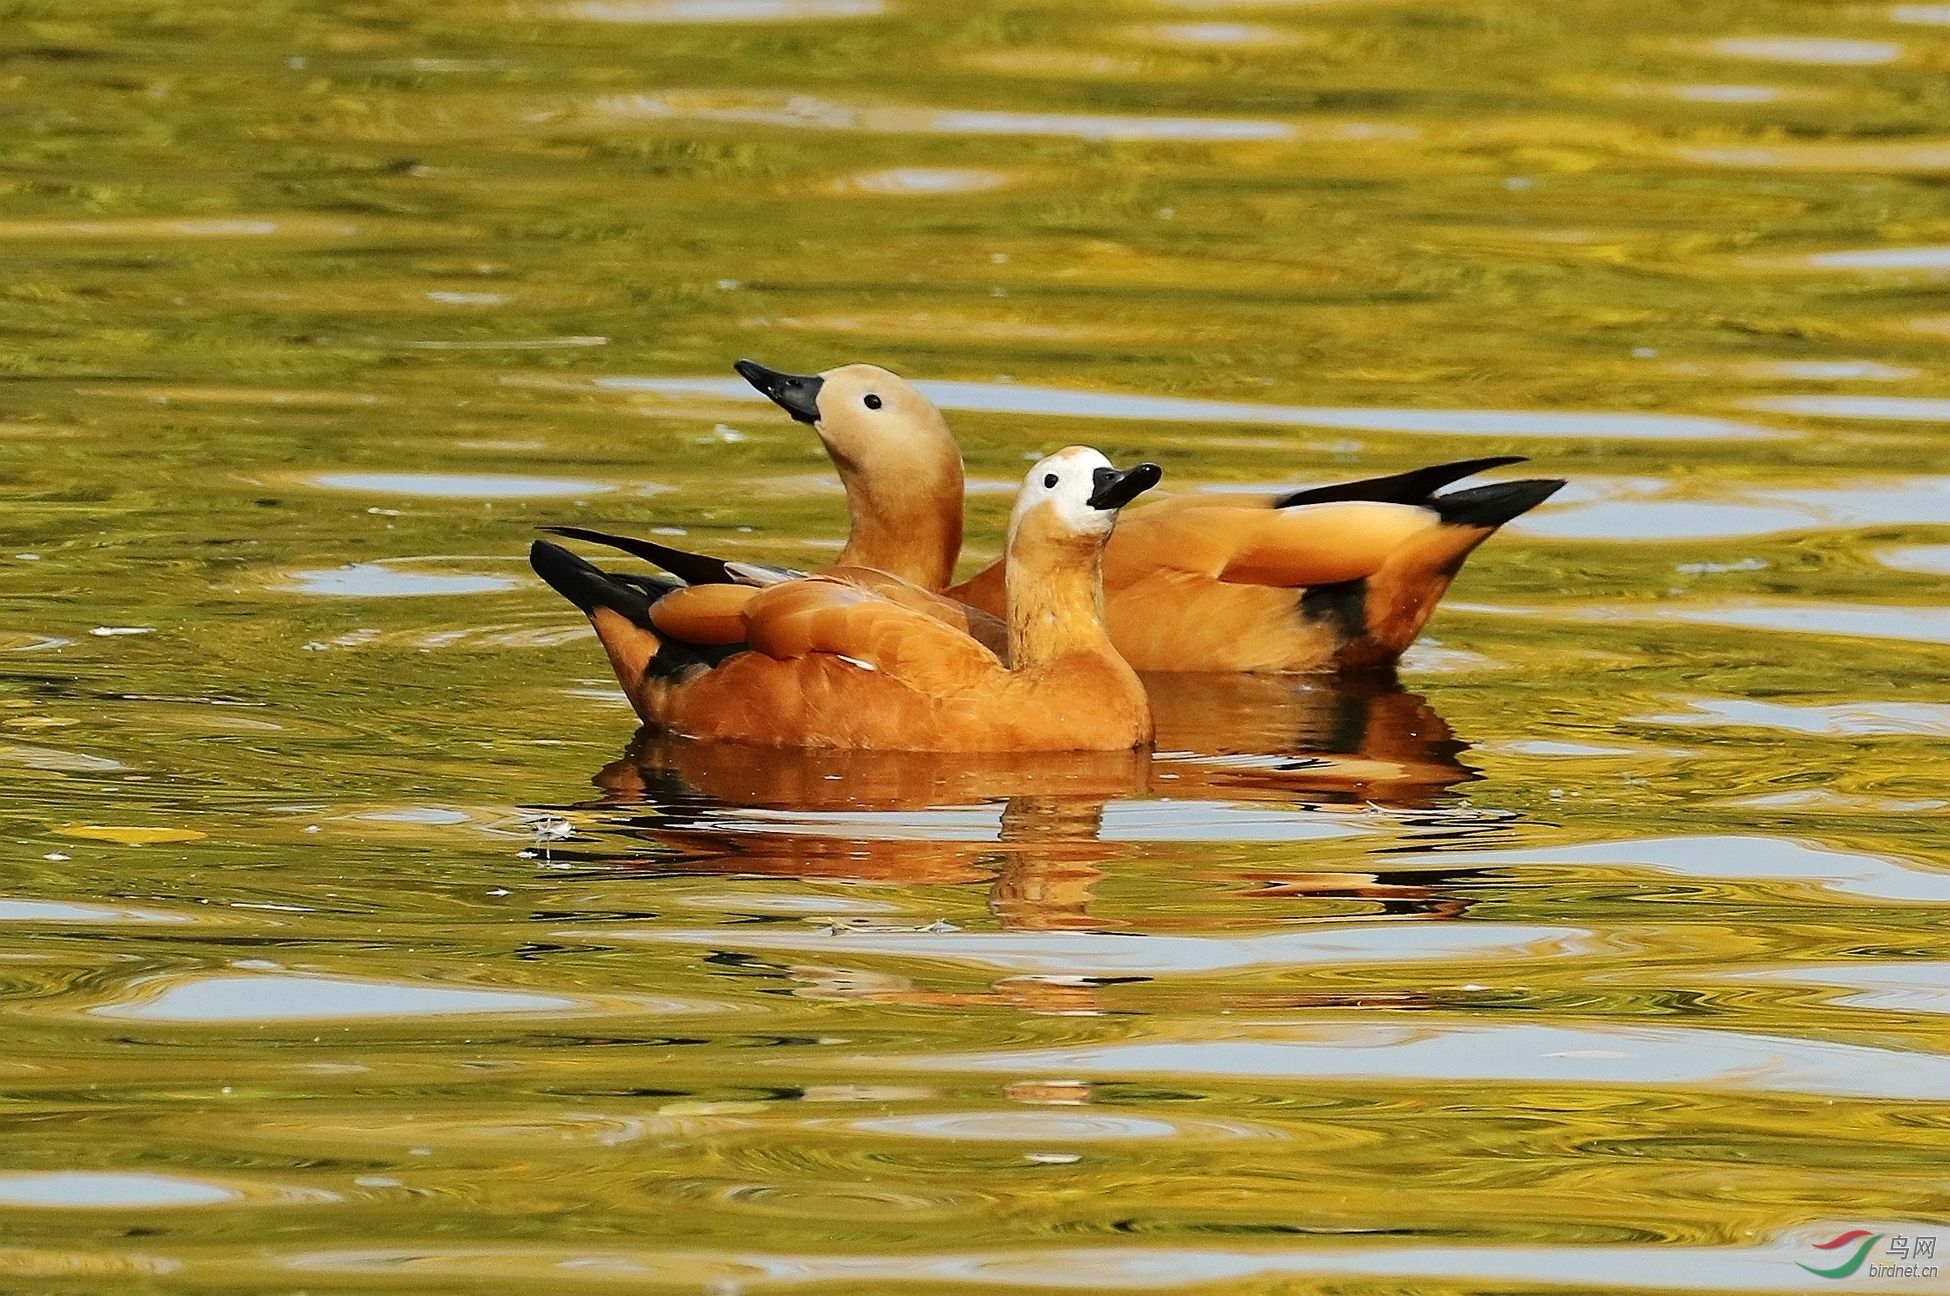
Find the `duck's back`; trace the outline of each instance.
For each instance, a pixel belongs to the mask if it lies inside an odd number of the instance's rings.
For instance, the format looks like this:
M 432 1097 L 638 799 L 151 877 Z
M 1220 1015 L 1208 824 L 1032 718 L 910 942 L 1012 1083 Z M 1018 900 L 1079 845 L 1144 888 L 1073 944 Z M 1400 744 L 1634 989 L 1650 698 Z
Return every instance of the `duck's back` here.
M 1104 551 L 1105 621 L 1118 652 L 1138 671 L 1300 672 L 1389 665 L 1414 641 L 1468 555 L 1502 525 L 1561 487 L 1558 481 L 1510 481 L 1434 497 L 1428 488 L 1503 459 L 1440 466 L 1367 482 L 1285 495 L 1190 494 L 1126 513 Z M 1006 584 L 1005 564 L 999 561 L 948 592 L 980 609 L 996 611 Z M 1364 488 L 1390 497 L 1359 498 Z

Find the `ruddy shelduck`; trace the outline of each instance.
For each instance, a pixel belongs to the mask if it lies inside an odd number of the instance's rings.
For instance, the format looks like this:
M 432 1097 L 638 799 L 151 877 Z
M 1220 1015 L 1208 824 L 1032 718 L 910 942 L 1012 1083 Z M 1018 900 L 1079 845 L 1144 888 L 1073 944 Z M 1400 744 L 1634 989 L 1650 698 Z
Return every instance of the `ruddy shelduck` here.
M 1137 670 L 1287 672 L 1390 665 L 1415 639 L 1466 557 L 1502 525 L 1548 498 L 1565 483 L 1556 479 L 1502 482 L 1437 496 L 1436 490 L 1481 471 L 1522 461 L 1519 456 L 1459 461 L 1375 479 L 1263 497 L 1195 493 L 1155 503 L 1126 517 L 1104 554 L 1106 620 L 1119 651 Z M 894 573 L 990 614 L 1000 614 L 1006 582 L 1007 555 L 959 585 L 946 584 L 961 546 L 963 465 L 957 444 L 938 409 L 910 383 L 882 367 L 856 363 L 814 375 L 786 374 L 745 359 L 734 366 L 744 378 L 798 421 L 811 424 L 839 470 L 853 523 L 842 561 Z
M 1161 469 L 1148 463 L 1120 472 L 1098 451 L 1073 446 L 1041 460 L 1026 476 L 1008 527 L 1009 570 L 1004 580 L 1008 664 L 968 632 L 966 609 L 892 576 L 848 567 L 756 588 L 608 574 L 547 540 L 534 542 L 530 561 L 541 578 L 587 613 L 626 694 L 643 721 L 683 735 L 781 746 L 922 751 L 1125 751 L 1151 743 L 1152 722 L 1142 684 L 1113 646 L 1102 617 L 1102 555 L 1120 508 L 1159 480 Z
M 1106 619 L 1118 651 L 1138 670 L 1291 673 L 1390 666 L 1414 641 L 1468 555 L 1504 524 L 1542 502 L 1565 483 L 1555 479 L 1512 480 L 1437 495 L 1437 491 L 1476 473 L 1524 461 L 1520 456 L 1496 456 L 1435 465 L 1397 474 L 1280 494 L 1189 494 L 1137 509 L 1121 522 L 1103 557 Z M 938 409 L 910 383 L 877 365 L 852 364 L 814 375 L 788 374 L 742 359 L 736 371 L 798 421 L 812 426 L 839 472 L 852 523 L 835 571 L 888 573 L 975 610 L 962 620 L 976 637 L 1001 647 L 1007 555 L 958 585 L 949 583 L 962 545 L 964 469 L 957 443 Z M 696 583 L 715 581 L 762 583 L 798 573 L 709 559 L 649 542 L 575 528 L 547 528 L 630 551 Z

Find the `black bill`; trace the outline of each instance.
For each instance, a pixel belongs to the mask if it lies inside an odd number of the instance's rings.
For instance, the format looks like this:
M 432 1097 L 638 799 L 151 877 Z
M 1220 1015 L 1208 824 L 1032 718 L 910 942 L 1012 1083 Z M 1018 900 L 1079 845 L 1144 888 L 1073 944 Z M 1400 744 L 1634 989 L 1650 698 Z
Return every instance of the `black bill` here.
M 1110 468 L 1100 468 L 1095 471 L 1093 482 L 1094 489 L 1087 502 L 1092 507 L 1104 510 L 1121 508 L 1139 495 L 1157 484 L 1162 478 L 1162 469 L 1154 463 L 1145 462 L 1123 471 Z
M 776 403 L 797 421 L 809 424 L 817 423 L 820 416 L 817 400 L 824 380 L 818 375 L 795 375 L 773 370 L 747 359 L 741 359 L 733 365 L 737 372 L 762 394 Z

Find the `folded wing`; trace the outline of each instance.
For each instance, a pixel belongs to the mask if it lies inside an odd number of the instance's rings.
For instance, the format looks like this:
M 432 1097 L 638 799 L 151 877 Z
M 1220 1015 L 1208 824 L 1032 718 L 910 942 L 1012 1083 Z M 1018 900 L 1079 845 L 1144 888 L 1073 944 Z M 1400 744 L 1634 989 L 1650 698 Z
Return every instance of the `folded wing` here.
M 746 642 L 753 651 L 782 662 L 823 654 L 844 658 L 858 666 L 879 671 L 928 694 L 945 695 L 974 686 L 1003 669 L 996 656 L 963 631 L 930 614 L 839 579 L 816 577 L 759 590 L 744 609 Z

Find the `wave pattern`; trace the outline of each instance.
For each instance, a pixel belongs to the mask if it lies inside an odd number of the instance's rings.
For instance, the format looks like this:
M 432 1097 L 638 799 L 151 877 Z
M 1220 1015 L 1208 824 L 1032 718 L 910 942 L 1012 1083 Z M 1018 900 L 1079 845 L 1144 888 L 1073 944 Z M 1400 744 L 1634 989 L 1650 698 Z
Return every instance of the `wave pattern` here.
M 0 1113 L 0 1285 L 10 1290 L 875 1291 L 1816 1290 L 1850 1243 L 1940 1228 L 1946 1058 L 1946 481 L 1943 6 L 1777 6 L 1742 21 L 1673 0 L 1581 10 L 1444 3 L 927 5 L 906 0 L 548 0 L 185 7 L 139 2 L 0 24 L 13 115 L 1 141 L 0 464 Z M 583 623 L 523 573 L 532 524 L 616 525 L 759 561 L 817 564 L 844 534 L 834 479 L 813 443 L 727 371 L 744 354 L 797 370 L 873 358 L 921 378 L 949 412 L 970 460 L 970 555 L 992 553 L 1023 460 L 1078 439 L 1164 462 L 1173 489 L 1291 488 L 1468 455 L 1523 454 L 1571 487 L 1474 556 L 1395 682 L 1156 678 L 1157 757 L 992 762 L 718 751 L 638 737 Z

